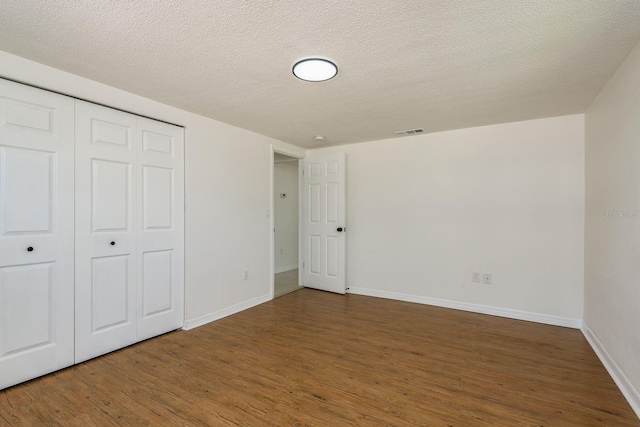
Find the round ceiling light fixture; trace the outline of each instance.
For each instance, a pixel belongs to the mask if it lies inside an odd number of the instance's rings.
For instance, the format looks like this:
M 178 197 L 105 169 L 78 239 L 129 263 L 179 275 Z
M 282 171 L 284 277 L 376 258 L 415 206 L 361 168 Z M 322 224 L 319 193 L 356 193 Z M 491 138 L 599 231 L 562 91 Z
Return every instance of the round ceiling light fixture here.
M 326 81 L 334 77 L 338 71 L 337 66 L 332 62 L 328 60 L 319 58 L 308 58 L 297 62 L 293 67 L 293 74 L 298 78 L 305 81 L 316 82 Z

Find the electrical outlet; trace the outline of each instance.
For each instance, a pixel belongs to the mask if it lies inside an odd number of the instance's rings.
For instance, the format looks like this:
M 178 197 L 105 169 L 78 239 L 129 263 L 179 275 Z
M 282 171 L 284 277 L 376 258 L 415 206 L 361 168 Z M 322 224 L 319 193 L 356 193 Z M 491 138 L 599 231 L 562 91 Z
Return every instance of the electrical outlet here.
M 280 255 L 283 255 L 283 248 L 280 248 Z
M 249 271 L 250 270 L 246 269 L 244 270 L 243 271 L 243 280 L 248 280 L 249 276 Z
M 491 284 L 492 282 L 492 277 L 491 273 L 483 273 L 483 283 L 486 284 Z
M 270 218 L 270 209 L 266 209 L 265 212 L 265 216 L 266 218 Z
M 472 272 L 472 281 L 475 282 L 480 282 L 481 280 L 481 273 L 479 272 Z

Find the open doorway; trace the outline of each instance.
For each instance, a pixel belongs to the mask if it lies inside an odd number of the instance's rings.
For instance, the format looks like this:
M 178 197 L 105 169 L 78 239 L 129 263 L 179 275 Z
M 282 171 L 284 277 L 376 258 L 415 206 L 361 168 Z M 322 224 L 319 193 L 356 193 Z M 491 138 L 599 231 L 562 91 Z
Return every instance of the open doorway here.
M 274 277 L 273 296 L 278 297 L 300 289 L 298 264 L 299 258 L 299 159 L 274 150 L 273 161 L 273 223 L 274 227 L 273 244 L 273 255 Z

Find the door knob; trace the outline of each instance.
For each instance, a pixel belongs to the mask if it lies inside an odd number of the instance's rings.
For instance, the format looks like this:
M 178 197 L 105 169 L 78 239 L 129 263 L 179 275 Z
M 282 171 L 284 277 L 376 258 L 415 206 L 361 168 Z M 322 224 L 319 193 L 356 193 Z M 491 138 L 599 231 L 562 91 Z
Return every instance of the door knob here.
M 342 232 L 343 231 L 343 227 L 338 227 L 337 230 L 338 232 Z
M 110 245 L 114 246 L 115 245 L 115 241 L 111 241 L 110 244 Z
M 30 252 L 34 250 L 34 248 L 32 247 L 28 247 L 27 250 L 28 251 Z

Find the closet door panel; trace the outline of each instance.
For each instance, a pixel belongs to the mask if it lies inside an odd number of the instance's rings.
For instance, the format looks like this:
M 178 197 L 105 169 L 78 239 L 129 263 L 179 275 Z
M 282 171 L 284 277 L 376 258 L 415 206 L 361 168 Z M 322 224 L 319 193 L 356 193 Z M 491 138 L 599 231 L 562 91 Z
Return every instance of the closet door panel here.
M 52 338 L 51 294 L 52 288 L 52 263 L 40 263 L 24 266 L 6 267 L 1 270 L 0 294 L 3 301 L 11 302 L 3 308 L 4 319 L 8 325 L 20 325 L 20 328 L 9 328 L 5 333 L 1 351 L 4 355 L 15 353 L 21 350 L 49 344 Z
M 174 168 L 159 167 L 144 165 L 142 173 L 143 187 L 142 191 L 143 197 L 143 220 L 142 229 L 146 231 L 155 230 L 171 230 L 173 226 L 173 194 Z
M 171 310 L 173 306 L 172 298 L 172 286 L 173 282 L 172 277 L 173 255 L 172 250 L 163 250 L 159 251 L 149 251 L 144 253 L 142 262 L 143 266 L 142 313 L 142 318 L 148 318 Z
M 0 389 L 73 364 L 74 343 L 73 339 L 74 253 L 73 233 L 74 221 L 73 203 L 74 121 L 74 101 L 70 98 L 0 79 Z
M 130 231 L 131 213 L 132 209 L 129 195 L 131 186 L 131 163 L 117 162 L 104 160 L 92 159 L 92 186 L 91 190 L 92 196 L 92 232 L 103 232 Z
M 139 191 L 141 195 L 138 200 L 139 215 L 138 258 L 138 283 L 140 284 L 138 296 L 138 339 L 144 339 L 179 328 L 183 325 L 183 311 L 184 243 L 183 239 L 184 207 L 183 155 L 184 149 L 183 128 L 142 118 L 138 118 L 138 133 L 141 143 L 139 155 Z
M 51 191 L 51 186 L 54 180 L 54 171 L 55 153 L 36 150 L 8 147 L 0 147 L 0 158 L 5 168 L 4 186 L 2 230 L 6 233 L 48 233 L 51 229 L 52 221 L 51 208 L 53 203 Z M 28 192 L 23 191 L 28 188 Z
M 135 221 L 137 188 L 136 159 L 136 116 L 81 101 L 76 102 L 76 344 L 75 359 L 77 363 L 131 344 L 137 341 L 136 324 L 137 297 L 136 286 L 136 225 Z

